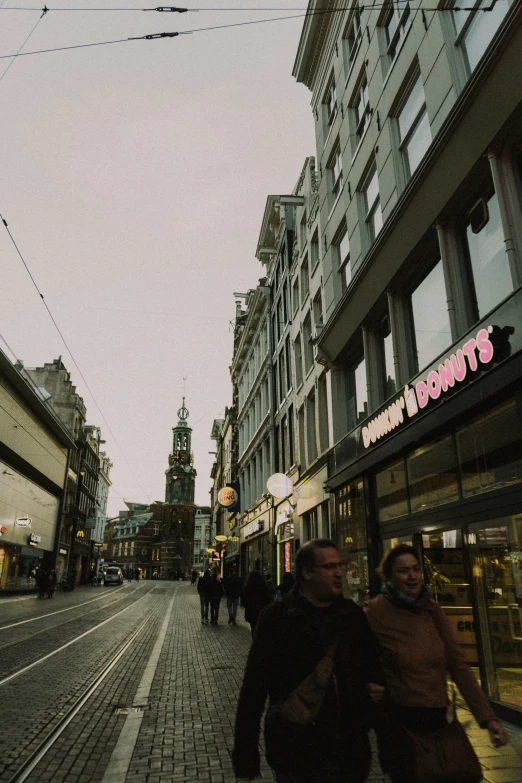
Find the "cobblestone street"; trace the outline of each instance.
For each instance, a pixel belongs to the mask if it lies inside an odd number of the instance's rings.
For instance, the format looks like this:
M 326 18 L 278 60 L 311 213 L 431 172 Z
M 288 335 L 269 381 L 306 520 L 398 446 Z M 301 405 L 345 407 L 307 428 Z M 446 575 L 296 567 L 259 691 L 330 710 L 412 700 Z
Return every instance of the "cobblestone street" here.
M 13 781 L 24 780 L 55 783 L 155 783 L 180 782 L 231 783 L 235 781 L 230 754 L 232 746 L 235 709 L 245 661 L 251 642 L 250 630 L 240 613 L 237 626 L 227 625 L 226 604 L 222 601 L 219 625 L 201 624 L 198 599 L 195 588 L 186 583 L 156 583 L 151 592 L 143 593 L 149 586 L 142 583 L 138 592 L 145 597 L 144 606 L 150 617 L 148 630 L 115 665 L 110 677 L 104 681 L 25 777 L 0 775 L 1 780 Z M 512 742 L 508 747 L 497 750 L 490 745 L 487 734 L 479 729 L 467 711 L 460 708 L 460 717 L 470 734 L 484 767 L 484 779 L 490 783 L 522 783 L 522 765 L 515 749 L 520 749 L 522 732 L 508 725 Z M 52 604 L 31 599 L 5 599 L 0 605 L 1 627 L 35 609 L 42 612 L 64 608 L 59 596 Z M 28 709 L 30 691 L 35 699 L 34 682 L 21 679 L 17 681 L 20 713 Z M 96 592 L 87 588 L 63 599 L 69 605 L 96 598 Z M 387 782 L 375 758 L 369 780 L 373 783 Z M 274 781 L 271 770 L 263 762 L 261 780 Z M 17 741 L 12 735 L 10 757 L 16 758 Z M 53 668 L 46 669 L 49 677 L 57 677 L 58 658 Z M 33 670 L 42 676 L 47 662 Z M 125 587 L 120 595 L 131 595 L 131 587 Z M 110 625 L 104 625 L 103 634 L 111 634 Z M 4 737 L 10 734 L 7 724 L 4 728 Z M 4 742 L 3 754 L 10 753 Z

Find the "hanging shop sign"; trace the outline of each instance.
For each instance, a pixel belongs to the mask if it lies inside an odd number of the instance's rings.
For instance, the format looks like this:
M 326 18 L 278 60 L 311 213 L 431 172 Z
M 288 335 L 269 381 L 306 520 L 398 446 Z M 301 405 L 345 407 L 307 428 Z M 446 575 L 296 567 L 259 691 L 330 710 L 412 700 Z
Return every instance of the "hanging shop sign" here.
M 217 499 L 220 506 L 230 511 L 234 512 L 239 511 L 240 497 L 239 484 L 235 483 L 227 483 L 226 486 L 219 490 Z
M 476 335 L 467 341 L 434 369 L 429 372 L 425 379 L 420 380 L 410 387 L 406 385 L 402 394 L 376 417 L 369 422 L 367 426 L 362 427 L 361 434 L 365 450 L 403 424 L 405 420 L 414 417 L 433 400 L 437 400 L 451 389 L 465 381 L 465 379 L 490 363 L 494 355 L 494 345 L 490 338 L 496 327 L 489 326 L 478 331 Z
M 37 546 L 40 544 L 41 540 L 41 536 L 34 533 L 31 533 L 29 537 L 29 545 L 32 546 Z
M 60 547 L 59 550 L 59 554 L 62 555 L 67 555 L 68 551 L 68 550 L 62 547 Z

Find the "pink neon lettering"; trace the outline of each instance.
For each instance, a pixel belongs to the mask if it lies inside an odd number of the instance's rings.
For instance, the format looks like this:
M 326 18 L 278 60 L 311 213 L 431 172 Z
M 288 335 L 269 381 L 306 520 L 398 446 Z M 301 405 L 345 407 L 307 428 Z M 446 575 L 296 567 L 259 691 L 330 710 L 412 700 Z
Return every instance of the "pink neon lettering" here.
M 439 375 L 437 371 L 432 371 L 428 374 L 427 383 L 428 391 L 430 396 L 434 399 L 439 399 L 441 392 L 441 381 Z
M 484 364 L 488 363 L 492 360 L 494 351 L 493 345 L 489 339 L 489 334 L 488 329 L 482 329 L 477 334 L 476 343 L 477 341 L 477 347 L 479 351 L 479 359 Z
M 464 353 L 468 359 L 469 366 L 472 371 L 476 371 L 478 366 L 477 359 L 475 354 L 476 340 L 472 338 L 464 344 L 462 349 Z
M 454 379 L 450 360 L 446 359 L 443 366 L 441 363 L 438 368 L 442 389 L 445 393 L 449 386 L 453 387 L 455 383 L 455 379 Z
M 428 388 L 425 382 L 419 381 L 416 385 L 416 393 L 418 404 L 421 409 L 425 407 L 428 403 L 429 399 L 429 395 Z
M 467 373 L 467 369 L 463 353 L 461 349 L 458 349 L 456 353 L 451 355 L 450 358 L 452 368 L 454 377 L 459 382 L 463 381 Z

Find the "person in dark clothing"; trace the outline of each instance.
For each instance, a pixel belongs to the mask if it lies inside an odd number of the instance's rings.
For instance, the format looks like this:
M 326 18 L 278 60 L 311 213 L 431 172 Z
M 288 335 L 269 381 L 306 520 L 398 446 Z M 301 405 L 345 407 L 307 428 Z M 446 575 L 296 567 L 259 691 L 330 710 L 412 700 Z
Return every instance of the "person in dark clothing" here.
M 284 595 L 290 591 L 294 585 L 295 581 L 293 574 L 290 572 L 285 572 L 283 576 L 281 584 L 277 586 L 275 601 L 280 601 Z
M 210 580 L 208 590 L 210 605 L 211 618 L 210 623 L 217 625 L 218 623 L 220 603 L 223 596 L 223 584 L 218 578 L 218 574 L 214 572 Z
M 253 633 L 257 623 L 260 612 L 271 600 L 269 591 L 266 582 L 258 571 L 252 571 L 249 576 L 246 583 L 244 593 L 245 615 L 245 619 L 250 625 Z
M 243 582 L 240 576 L 236 572 L 234 568 L 231 573 L 224 581 L 224 590 L 226 595 L 229 620 L 229 624 L 236 625 L 237 608 L 238 602 L 243 593 Z
M 264 730 L 267 761 L 274 770 L 277 783 L 363 783 L 367 776 L 371 758 L 368 736 L 371 720 L 371 696 L 373 689 L 382 691 L 382 677 L 375 644 L 362 608 L 342 596 L 343 572 L 335 542 L 325 539 L 317 539 L 306 543 L 299 551 L 296 558 L 297 584 L 278 602 L 271 603 L 261 613 L 247 662 L 236 715 L 234 747 L 232 757 L 236 777 L 254 778 L 260 775 L 259 742 L 260 723 L 267 695 L 269 702 Z M 333 657 L 333 670 L 321 708 L 315 719 L 304 725 L 291 725 L 283 719 L 276 705 L 282 705 L 324 658 L 334 641 L 338 644 Z
M 206 570 L 202 576 L 198 579 L 197 586 L 197 590 L 200 598 L 201 618 L 201 623 L 208 623 L 209 619 L 209 587 L 211 579 L 210 571 Z
M 48 588 L 48 579 L 49 581 L 48 572 L 40 568 L 37 573 L 36 579 L 36 583 L 39 595 L 39 598 L 44 598 Z

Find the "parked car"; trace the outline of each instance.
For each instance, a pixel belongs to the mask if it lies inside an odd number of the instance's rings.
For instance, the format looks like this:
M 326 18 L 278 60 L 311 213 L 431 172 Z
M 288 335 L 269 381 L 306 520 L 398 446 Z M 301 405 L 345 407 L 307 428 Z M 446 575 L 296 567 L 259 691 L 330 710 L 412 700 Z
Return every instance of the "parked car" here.
M 115 567 L 107 567 L 104 577 L 104 584 L 119 584 L 119 585 L 123 584 L 124 579 L 122 571 L 119 567 Z

